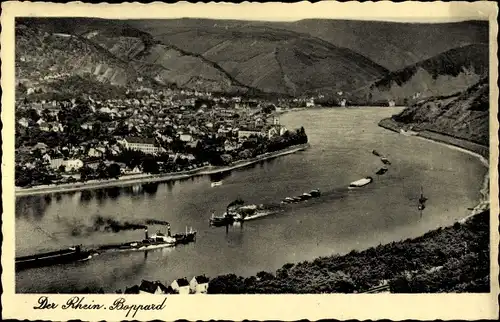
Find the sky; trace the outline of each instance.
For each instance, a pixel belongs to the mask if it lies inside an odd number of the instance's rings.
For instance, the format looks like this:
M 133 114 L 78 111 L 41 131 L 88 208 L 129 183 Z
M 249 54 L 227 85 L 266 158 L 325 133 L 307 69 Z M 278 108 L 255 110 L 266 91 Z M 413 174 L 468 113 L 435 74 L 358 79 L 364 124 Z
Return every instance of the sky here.
M 403 5 L 396 3 L 359 3 L 355 2 L 341 3 L 330 1 L 324 1 L 317 3 L 301 2 L 292 4 L 286 3 L 250 3 L 246 2 L 241 4 L 221 3 L 197 4 L 183 3 L 174 5 L 170 8 L 165 10 L 164 14 L 169 17 L 189 17 L 223 19 L 252 20 L 281 21 L 294 21 L 313 18 L 320 19 L 347 19 L 397 21 L 404 22 L 413 21 L 456 21 L 476 19 L 483 14 L 476 9 L 462 4 L 458 7 L 449 3 L 428 3 L 408 2 Z
M 442 22 L 481 19 L 487 20 L 492 8 L 483 7 L 490 4 L 483 1 L 480 5 L 463 1 L 457 2 L 434 2 L 420 3 L 416 1 L 410 1 L 403 3 L 393 3 L 389 1 L 360 3 L 355 1 L 341 3 L 333 1 L 325 1 L 314 3 L 304 2 L 293 3 L 254 3 L 246 2 L 238 4 L 226 3 L 199 3 L 195 4 L 184 2 L 173 4 L 154 3 L 147 5 L 132 4 L 120 5 L 109 5 L 73 4 L 69 5 L 59 4 L 59 9 L 50 10 L 46 7 L 39 10 L 34 10 L 36 16 L 80 16 L 122 19 L 137 19 L 200 18 L 249 20 L 282 21 L 294 21 L 313 18 L 320 19 L 380 20 L 385 21 L 408 22 Z

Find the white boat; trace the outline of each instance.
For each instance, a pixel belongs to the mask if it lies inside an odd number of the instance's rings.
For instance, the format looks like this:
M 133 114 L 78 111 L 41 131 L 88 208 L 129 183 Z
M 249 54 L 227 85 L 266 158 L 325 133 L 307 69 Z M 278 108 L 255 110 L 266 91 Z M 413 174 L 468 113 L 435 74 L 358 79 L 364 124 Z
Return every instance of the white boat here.
M 372 182 L 373 180 L 373 178 L 371 177 L 367 177 L 353 182 L 349 185 L 349 188 L 353 188 L 362 187 Z
M 211 187 L 215 187 L 220 186 L 222 185 L 222 181 L 216 181 L 218 182 L 213 182 L 211 183 Z
M 282 199 L 282 203 L 290 203 L 295 201 L 291 198 L 289 197 L 288 197 L 286 197 L 283 201 Z
M 400 129 L 400 133 L 406 136 L 414 136 L 418 135 L 418 132 L 410 130 L 410 129 L 408 130 Z

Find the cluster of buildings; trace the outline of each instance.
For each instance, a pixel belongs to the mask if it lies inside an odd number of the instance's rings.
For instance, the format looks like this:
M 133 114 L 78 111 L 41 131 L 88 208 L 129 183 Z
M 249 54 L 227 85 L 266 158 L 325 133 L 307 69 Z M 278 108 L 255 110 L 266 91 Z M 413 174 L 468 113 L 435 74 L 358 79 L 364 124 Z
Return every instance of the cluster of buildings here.
M 16 114 L 20 116 L 16 121 L 17 130 L 24 133 L 24 137 L 33 138 L 33 133 L 56 134 L 60 136 L 71 135 L 72 128 L 60 116 L 68 111 L 77 111 L 80 130 L 90 135 L 82 136 L 82 141 L 75 145 L 56 146 L 44 141 L 33 142 L 29 145 L 22 142 L 16 145 L 16 162 L 18 166 L 35 167 L 41 161 L 45 161 L 52 169 L 73 172 L 96 159 L 106 160 L 106 156 L 118 155 L 126 149 L 136 150 L 148 154 L 155 155 L 166 153 L 173 159 L 179 158 L 197 163 L 191 151 L 208 138 L 216 138 L 218 142 L 224 142 L 216 148 L 222 153 L 237 153 L 244 141 L 249 139 L 253 136 L 270 139 L 284 134 L 287 130 L 280 122 L 276 112 L 280 112 L 281 108 L 268 101 L 238 97 L 215 97 L 211 93 L 170 89 L 155 91 L 148 88 L 140 88 L 134 91 L 128 91 L 126 97 L 121 99 L 99 99 L 90 97 L 60 101 L 52 100 L 32 100 L 27 96 L 16 103 Z M 97 139 L 94 135 L 103 134 L 107 139 Z M 184 151 L 172 148 L 176 144 L 182 146 Z M 272 113 L 262 111 L 266 107 L 271 107 Z M 280 101 L 281 106 L 287 106 L 285 101 Z M 123 169 L 129 171 L 133 169 Z
M 174 280 L 168 287 L 158 281 L 151 281 L 143 280 L 139 286 L 136 285 L 132 287 L 125 290 L 125 294 L 179 294 L 183 295 L 190 294 L 207 294 L 208 288 L 209 278 L 204 275 L 200 275 L 192 278 L 189 282 L 187 278 L 182 278 Z

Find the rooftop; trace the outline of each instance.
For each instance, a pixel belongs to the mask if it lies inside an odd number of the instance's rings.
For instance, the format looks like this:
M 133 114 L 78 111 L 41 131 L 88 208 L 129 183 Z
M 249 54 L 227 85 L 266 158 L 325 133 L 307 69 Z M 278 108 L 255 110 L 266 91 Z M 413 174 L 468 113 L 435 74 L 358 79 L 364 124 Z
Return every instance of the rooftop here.
M 189 286 L 189 283 L 187 279 L 185 278 L 179 278 L 181 279 L 177 279 L 177 283 L 179 287 L 188 286 Z
M 126 142 L 130 143 L 134 143 L 151 144 L 155 144 L 155 139 L 153 138 L 132 137 L 131 137 L 127 137 L 126 139 L 125 137 Z
M 204 275 L 200 275 L 195 277 L 196 281 L 200 284 L 208 283 L 209 282 L 209 278 Z

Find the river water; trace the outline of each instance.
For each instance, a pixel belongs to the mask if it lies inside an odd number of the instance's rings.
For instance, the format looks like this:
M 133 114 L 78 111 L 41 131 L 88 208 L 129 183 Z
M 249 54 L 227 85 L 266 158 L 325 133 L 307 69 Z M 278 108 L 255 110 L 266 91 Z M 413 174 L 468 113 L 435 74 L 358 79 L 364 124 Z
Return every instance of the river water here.
M 359 250 L 380 244 L 417 236 L 437 227 L 450 224 L 466 215 L 479 199 L 479 192 L 486 169 L 475 157 L 439 144 L 413 137 L 403 136 L 376 126 L 379 120 L 399 112 L 400 108 L 321 109 L 288 113 L 281 117 L 281 123 L 290 128 L 305 127 L 311 147 L 304 151 L 249 166 L 223 175 L 223 185 L 211 188 L 210 182 L 221 178 L 204 176 L 154 185 L 101 189 L 80 192 L 20 197 L 16 198 L 16 252 L 17 256 L 64 248 L 74 244 L 93 245 L 143 239 L 143 231 L 101 232 L 74 235 L 74 227 L 89 226 L 96 215 L 132 222 L 144 219 L 155 219 L 169 221 L 174 233 L 191 226 L 199 232 L 196 243 L 147 252 L 103 254 L 87 262 L 27 270 L 16 273 L 16 292 L 69 292 L 86 288 L 102 288 L 109 293 L 140 283 L 142 279 L 158 280 L 168 285 L 176 278 L 205 274 L 209 276 L 231 273 L 248 276 L 263 270 L 274 271 L 286 263 L 297 262 L 337 253 L 343 254 L 355 249 Z M 208 223 L 212 210 L 220 214 L 233 199 L 241 198 L 248 203 L 275 203 L 286 197 L 298 195 L 316 188 L 324 192 L 321 198 L 285 207 L 283 212 L 231 227 L 226 235 L 225 228 L 209 227 Z M 392 162 L 386 175 L 376 177 L 375 172 L 384 164 L 370 152 L 374 149 L 385 155 Z M 375 178 L 373 183 L 360 189 L 347 191 L 348 183 L 369 175 Z M 421 218 L 417 206 L 421 186 L 429 200 Z

